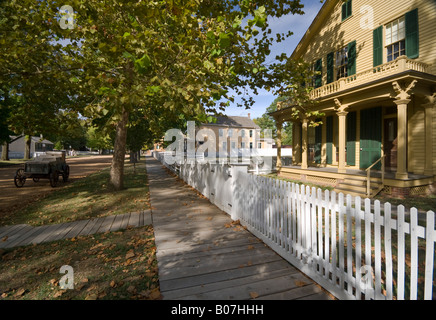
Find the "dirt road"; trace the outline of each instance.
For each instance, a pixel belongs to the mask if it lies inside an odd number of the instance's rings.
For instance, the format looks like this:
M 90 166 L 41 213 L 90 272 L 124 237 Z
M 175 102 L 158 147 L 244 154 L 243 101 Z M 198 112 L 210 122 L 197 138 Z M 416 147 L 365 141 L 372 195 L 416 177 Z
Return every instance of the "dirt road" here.
M 25 166 L 13 166 L 4 168 L 0 168 L 0 213 L 13 210 L 17 206 L 25 204 L 34 201 L 41 196 L 64 186 L 73 181 L 88 175 L 101 169 L 110 166 L 112 158 L 111 154 L 106 156 L 95 156 L 75 158 L 68 158 L 67 163 L 70 167 L 70 175 L 69 180 L 66 184 L 62 181 L 62 177 L 60 177 L 58 185 L 55 189 L 51 187 L 48 179 L 42 179 L 36 183 L 31 180 L 33 179 L 27 179 L 25 185 L 21 188 L 17 188 L 14 183 L 14 176 L 17 169 Z

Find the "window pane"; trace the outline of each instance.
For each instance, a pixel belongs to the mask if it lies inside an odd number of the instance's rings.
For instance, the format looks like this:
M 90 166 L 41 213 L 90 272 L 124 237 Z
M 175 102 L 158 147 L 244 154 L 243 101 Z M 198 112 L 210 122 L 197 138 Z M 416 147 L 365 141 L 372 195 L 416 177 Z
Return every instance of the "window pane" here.
M 391 24 L 387 24 L 389 25 L 386 25 L 386 45 L 388 45 L 392 43 L 391 40 Z
M 398 36 L 399 40 L 404 39 L 405 37 L 405 18 L 403 17 L 399 19 Z
M 399 51 L 399 42 L 395 43 L 393 46 L 394 48 L 393 49 L 394 53 L 398 53 Z

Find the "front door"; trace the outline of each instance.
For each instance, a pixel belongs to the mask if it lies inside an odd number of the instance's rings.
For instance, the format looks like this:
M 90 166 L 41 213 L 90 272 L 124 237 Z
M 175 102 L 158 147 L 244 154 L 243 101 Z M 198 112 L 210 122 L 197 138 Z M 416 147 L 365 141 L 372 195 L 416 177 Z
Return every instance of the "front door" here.
M 375 108 L 361 110 L 360 115 L 360 168 L 365 169 L 372 165 L 376 161 L 381 157 L 381 148 L 382 126 L 382 110 L 380 106 Z M 380 161 L 373 169 L 380 170 L 381 168 Z
M 384 120 L 384 142 L 383 140 L 385 159 L 385 165 L 387 169 L 397 169 L 397 117 L 394 118 L 389 118 Z

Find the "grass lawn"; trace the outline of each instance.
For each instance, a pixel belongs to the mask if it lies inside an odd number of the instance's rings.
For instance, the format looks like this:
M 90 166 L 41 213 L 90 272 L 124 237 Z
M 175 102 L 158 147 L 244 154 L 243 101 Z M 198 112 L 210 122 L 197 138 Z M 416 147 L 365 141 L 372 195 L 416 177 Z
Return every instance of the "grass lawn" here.
M 394 198 L 389 196 L 379 195 L 374 198 L 376 200 L 380 200 L 381 203 L 389 202 L 392 206 L 404 205 L 406 209 L 410 209 L 410 208 L 414 207 L 422 211 L 427 211 L 431 210 L 436 212 L 436 195 L 431 194 L 429 195 L 420 195 L 410 196 L 403 198 Z
M 0 168 L 3 167 L 7 167 L 17 165 L 23 164 L 30 160 L 18 159 L 9 159 L 11 160 L 7 161 L 0 160 Z
M 0 217 L 0 225 L 23 224 L 27 224 L 35 226 L 60 223 L 79 220 L 140 211 L 150 208 L 148 194 L 147 177 L 145 164 L 145 160 L 141 160 L 141 162 L 136 164 L 136 170 L 131 163 L 125 162 L 125 172 L 124 181 L 125 189 L 121 191 L 113 191 L 108 187 L 109 175 L 109 168 L 107 168 L 83 178 L 68 184 L 64 187 L 58 188 L 41 199 L 26 206 L 21 209 L 16 210 Z
M 324 190 L 328 190 L 332 191 L 334 188 L 330 186 L 320 185 L 315 184 L 307 182 L 297 181 L 299 180 L 294 180 L 278 176 L 277 173 L 269 173 L 271 174 L 262 175 L 265 177 L 283 180 L 287 182 L 295 183 L 295 184 L 308 186 L 311 188 L 313 187 L 322 189 L 324 192 Z
M 36 245 L 4 250 L 0 248 L 0 300 L 51 300 L 66 299 L 89 300 L 102 299 L 106 300 L 115 299 L 155 300 L 161 298 L 159 289 L 157 264 L 155 255 L 156 249 L 154 242 L 153 230 L 151 226 L 140 227 L 111 233 L 98 234 Z M 64 264 L 73 267 L 73 278 L 74 289 L 61 289 L 60 284 L 64 283 L 62 277 L 68 275 L 59 271 Z

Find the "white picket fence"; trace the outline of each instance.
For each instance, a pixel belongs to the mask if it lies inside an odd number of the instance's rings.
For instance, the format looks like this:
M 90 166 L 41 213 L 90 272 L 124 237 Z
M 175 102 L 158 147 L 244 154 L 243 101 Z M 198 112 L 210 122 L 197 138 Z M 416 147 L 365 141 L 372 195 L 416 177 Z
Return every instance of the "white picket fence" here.
M 167 166 L 174 171 L 187 183 L 209 198 L 211 202 L 229 214 L 283 257 L 339 299 L 389 299 L 432 299 L 434 290 L 433 281 L 436 233 L 435 228 L 435 215 L 433 211 L 428 211 L 424 222 L 419 223 L 417 210 L 413 208 L 407 213 L 402 205 L 393 209 L 389 203 L 381 205 L 379 201 L 372 202 L 368 199 L 331 192 L 270 178 L 248 174 L 237 165 L 231 166 L 216 164 L 190 164 L 186 163 L 180 166 Z M 156 156 L 165 164 L 163 156 Z

